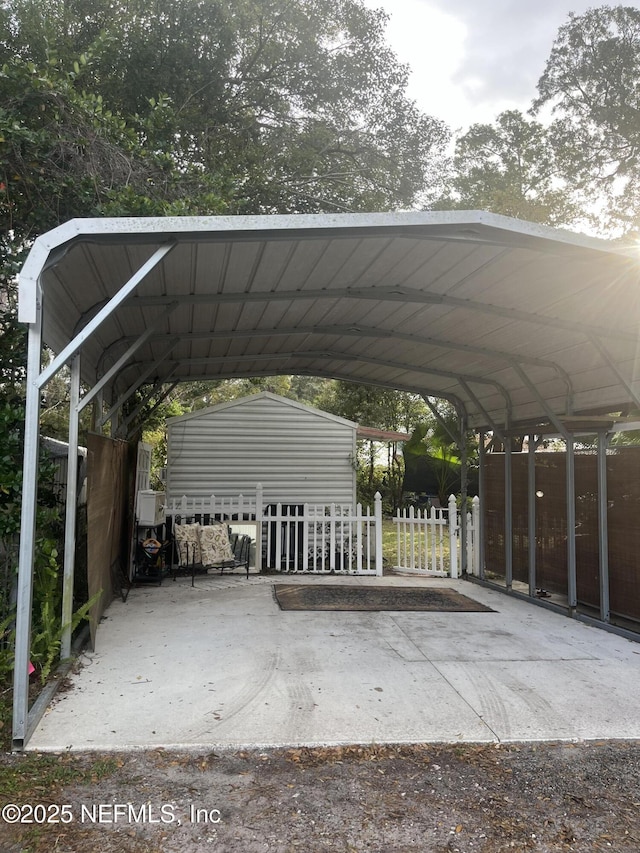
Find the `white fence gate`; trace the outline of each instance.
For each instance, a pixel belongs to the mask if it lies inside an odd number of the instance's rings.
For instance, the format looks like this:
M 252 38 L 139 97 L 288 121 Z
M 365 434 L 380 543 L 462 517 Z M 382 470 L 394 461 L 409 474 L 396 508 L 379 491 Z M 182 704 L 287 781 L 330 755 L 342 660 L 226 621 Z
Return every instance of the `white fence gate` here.
M 382 575 L 382 518 L 381 497 L 377 493 L 373 512 L 359 504 L 354 507 L 346 505 L 313 505 L 305 504 L 298 507 L 284 507 L 280 504 L 268 508 L 262 517 L 266 533 L 262 535 L 264 568 L 287 572 Z
M 407 510 L 398 511 L 393 521 L 396 526 L 397 551 L 396 570 L 428 576 L 445 576 L 458 577 L 461 560 L 460 546 L 461 515 L 457 508 L 455 496 L 451 494 L 447 509 L 433 507 L 429 510 L 417 511 L 412 507 Z M 466 525 L 467 545 L 466 562 L 468 574 L 479 575 L 480 557 L 479 539 L 480 521 L 478 496 L 472 499 L 472 511 L 467 513 Z

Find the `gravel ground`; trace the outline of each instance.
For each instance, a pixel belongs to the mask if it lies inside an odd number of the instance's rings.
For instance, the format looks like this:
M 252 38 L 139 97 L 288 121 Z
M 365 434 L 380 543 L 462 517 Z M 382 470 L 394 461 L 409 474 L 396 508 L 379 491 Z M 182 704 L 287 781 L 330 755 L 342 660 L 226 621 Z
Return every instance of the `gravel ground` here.
M 159 750 L 102 755 L 60 755 L 53 760 L 65 766 L 65 783 L 31 785 L 28 794 L 12 785 L 33 757 L 0 755 L 1 803 L 17 804 L 23 818 L 29 815 L 22 804 L 39 802 L 47 808 L 34 817 L 72 818 L 69 823 L 27 824 L 0 822 L 0 853 L 55 851 L 59 853 L 121 853 L 189 853 L 212 850 L 239 853 L 350 851 L 445 853 L 500 853 L 504 851 L 609 851 L 635 853 L 640 849 L 640 742 L 546 743 L 545 744 L 377 746 L 187 754 Z

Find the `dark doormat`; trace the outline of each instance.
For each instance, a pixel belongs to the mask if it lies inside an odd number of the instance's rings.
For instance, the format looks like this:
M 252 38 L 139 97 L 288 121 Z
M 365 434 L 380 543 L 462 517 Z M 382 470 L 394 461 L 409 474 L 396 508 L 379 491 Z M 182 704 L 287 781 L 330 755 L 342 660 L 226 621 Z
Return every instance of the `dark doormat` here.
M 349 585 L 275 584 L 274 589 L 276 600 L 282 610 L 356 611 L 422 611 L 495 612 L 491 609 L 449 588 L 353 586 Z

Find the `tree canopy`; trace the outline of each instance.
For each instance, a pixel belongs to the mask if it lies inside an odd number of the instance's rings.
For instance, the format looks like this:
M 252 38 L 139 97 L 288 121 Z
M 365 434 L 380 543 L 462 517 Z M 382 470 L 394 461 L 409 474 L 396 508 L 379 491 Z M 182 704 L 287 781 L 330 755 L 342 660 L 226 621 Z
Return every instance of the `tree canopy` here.
M 534 104 L 536 111 L 551 108 L 555 117 L 552 142 L 566 179 L 575 186 L 587 188 L 592 198 L 607 204 L 611 224 L 627 229 L 635 224 L 640 212 L 640 9 L 629 6 L 602 6 L 588 10 L 583 15 L 570 14 L 567 23 L 560 28 L 538 86 L 539 95 Z
M 540 222 L 554 226 L 568 225 L 576 217 L 578 209 L 570 191 L 559 180 L 560 172 L 548 129 L 539 122 L 526 118 L 520 111 L 510 110 L 500 114 L 493 124 L 474 124 L 456 141 L 450 196 L 446 205 L 466 209 L 486 210 L 530 221 Z
M 200 175 L 205 183 L 213 177 L 228 212 L 299 212 L 390 209 L 409 205 L 437 190 L 439 171 L 435 166 L 449 135 L 443 123 L 421 113 L 405 94 L 408 72 L 384 42 L 384 14 L 367 9 L 357 0 L 146 0 L 5 0 L 0 38 L 0 62 L 31 62 L 38 74 L 53 63 L 67 76 L 76 92 L 100 98 L 101 107 L 135 130 L 138 142 L 152 159 L 165 155 L 178 174 Z

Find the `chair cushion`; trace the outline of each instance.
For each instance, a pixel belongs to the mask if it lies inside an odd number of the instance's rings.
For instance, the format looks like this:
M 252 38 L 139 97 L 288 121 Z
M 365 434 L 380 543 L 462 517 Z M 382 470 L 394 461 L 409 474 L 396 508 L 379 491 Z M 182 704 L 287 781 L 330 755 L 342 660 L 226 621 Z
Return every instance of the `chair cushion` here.
M 173 530 L 178 552 L 178 560 L 179 566 L 183 567 L 201 563 L 202 561 L 199 537 L 198 533 L 200 528 L 198 523 L 191 524 L 174 524 Z
M 205 565 L 214 565 L 228 561 L 232 561 L 234 557 L 229 538 L 228 528 L 225 523 L 217 522 L 212 522 L 207 525 L 201 525 L 198 530 L 201 558 L 201 562 Z

